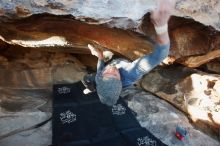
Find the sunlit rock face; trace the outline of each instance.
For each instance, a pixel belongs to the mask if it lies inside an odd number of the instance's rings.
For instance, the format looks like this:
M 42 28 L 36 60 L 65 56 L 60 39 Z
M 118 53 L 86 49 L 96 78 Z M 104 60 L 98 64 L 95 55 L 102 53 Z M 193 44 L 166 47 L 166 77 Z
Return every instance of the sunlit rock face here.
M 186 111 L 189 113 L 193 121 L 195 122 L 199 120 L 205 121 L 213 125 L 213 126 L 220 127 L 220 102 L 219 104 L 220 98 L 220 76 L 218 75 L 214 75 L 202 73 L 195 73 L 186 78 L 177 85 L 176 84 L 176 89 L 183 93 L 185 104 Z
M 145 76 L 142 81 L 141 85 L 144 89 L 153 93 L 164 99 L 182 111 L 188 114 L 193 123 L 208 133 L 219 136 L 220 135 L 219 131 L 220 125 L 220 103 L 219 105 L 220 97 L 220 92 L 219 88 L 220 82 L 220 76 L 216 74 L 208 74 L 197 70 L 179 66 L 179 67 L 171 66 L 167 68 L 158 68 L 154 70 Z

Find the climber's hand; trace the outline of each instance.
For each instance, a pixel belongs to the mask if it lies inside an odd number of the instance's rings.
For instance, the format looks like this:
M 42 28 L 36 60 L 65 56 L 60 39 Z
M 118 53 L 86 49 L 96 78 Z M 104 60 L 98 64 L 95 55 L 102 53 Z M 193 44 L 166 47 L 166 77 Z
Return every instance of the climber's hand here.
M 175 5 L 176 1 L 174 0 L 157 0 L 158 4 L 157 10 L 156 8 L 155 10 L 151 12 L 151 17 L 152 23 L 153 23 L 155 27 L 159 27 L 164 25 L 167 24 L 170 17 L 173 12 Z
M 93 46 L 94 45 L 88 44 L 88 48 L 90 49 L 92 55 L 93 55 L 99 58 L 99 59 L 103 59 L 103 52 Z

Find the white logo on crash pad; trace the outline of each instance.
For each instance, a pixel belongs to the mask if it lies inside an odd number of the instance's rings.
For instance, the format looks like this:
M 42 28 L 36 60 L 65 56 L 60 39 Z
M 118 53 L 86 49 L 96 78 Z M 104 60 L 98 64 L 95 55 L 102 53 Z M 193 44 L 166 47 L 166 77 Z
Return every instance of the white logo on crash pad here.
M 119 104 L 115 104 L 117 105 L 113 105 L 112 110 L 112 114 L 115 115 L 122 115 L 126 113 L 126 109 L 123 105 Z
M 74 114 L 69 110 L 65 111 L 67 112 L 60 113 L 60 119 L 62 123 L 63 124 L 69 123 L 67 124 L 69 124 L 76 121 L 76 115 Z
M 157 141 L 153 140 L 147 136 L 143 137 L 137 138 L 137 142 L 138 146 L 156 146 L 156 142 Z
M 65 87 L 58 88 L 58 90 L 57 90 L 59 94 L 65 94 L 70 93 L 71 89 L 67 87 L 63 86 Z

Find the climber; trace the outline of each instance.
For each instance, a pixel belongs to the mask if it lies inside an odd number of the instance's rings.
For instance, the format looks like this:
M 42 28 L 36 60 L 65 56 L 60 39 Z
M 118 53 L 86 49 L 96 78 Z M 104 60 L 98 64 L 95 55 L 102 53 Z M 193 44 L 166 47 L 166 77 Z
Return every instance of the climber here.
M 164 60 L 168 56 L 170 45 L 170 41 L 168 31 L 168 21 L 172 13 L 175 4 L 175 0 L 158 0 L 158 8 L 152 11 L 150 17 L 154 26 L 156 33 L 156 42 L 154 47 L 154 51 L 151 54 L 145 55 L 137 59 L 132 62 L 122 59 L 115 59 L 106 65 L 103 60 L 103 52 L 99 49 L 88 43 L 88 47 L 90 50 L 92 55 L 96 56 L 98 59 L 97 68 L 97 72 L 94 78 L 96 85 L 96 90 L 101 102 L 107 105 L 111 106 L 115 104 L 119 98 L 122 88 L 126 87 L 134 83 L 141 78 Z M 86 79 L 84 77 L 84 82 Z

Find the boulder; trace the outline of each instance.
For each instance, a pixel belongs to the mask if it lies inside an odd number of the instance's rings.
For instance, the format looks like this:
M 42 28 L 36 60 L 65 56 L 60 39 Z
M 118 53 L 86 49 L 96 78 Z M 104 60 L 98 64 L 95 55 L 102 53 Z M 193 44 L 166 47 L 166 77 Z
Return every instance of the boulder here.
M 208 131 L 206 127 L 209 127 L 209 133 L 217 137 L 220 135 L 219 130 L 220 126 L 219 124 L 220 120 L 218 115 L 220 115 L 219 104 L 220 99 L 219 88 L 220 76 L 215 74 L 209 74 L 193 69 L 185 68 L 180 66 L 178 67 L 158 68 L 151 72 L 144 77 L 140 85 L 146 90 L 155 94 L 161 98 L 167 101 L 176 107 L 180 110 L 186 113 L 195 124 L 197 126 L 204 131 Z

